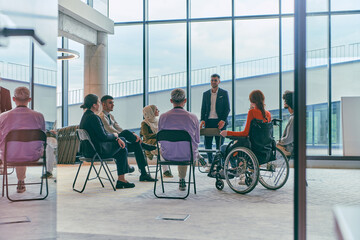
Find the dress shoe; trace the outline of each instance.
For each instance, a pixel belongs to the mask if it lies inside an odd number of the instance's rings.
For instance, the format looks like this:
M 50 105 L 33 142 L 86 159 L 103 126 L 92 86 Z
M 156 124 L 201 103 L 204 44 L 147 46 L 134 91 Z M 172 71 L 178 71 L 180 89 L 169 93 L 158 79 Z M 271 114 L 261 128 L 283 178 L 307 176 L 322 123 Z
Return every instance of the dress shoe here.
M 127 182 L 123 182 L 118 180 L 116 185 L 116 189 L 129 188 L 134 188 L 135 186 L 135 184 L 133 183 Z
M 129 166 L 129 172 L 127 173 L 131 173 L 135 171 L 135 168 L 131 166 Z
M 144 182 L 154 182 L 158 180 L 153 178 L 152 178 L 150 174 L 143 174 L 141 175 L 140 176 L 139 181 Z
M 148 151 L 152 151 L 157 149 L 157 147 L 156 146 L 144 143 L 141 143 L 141 147 L 145 150 Z

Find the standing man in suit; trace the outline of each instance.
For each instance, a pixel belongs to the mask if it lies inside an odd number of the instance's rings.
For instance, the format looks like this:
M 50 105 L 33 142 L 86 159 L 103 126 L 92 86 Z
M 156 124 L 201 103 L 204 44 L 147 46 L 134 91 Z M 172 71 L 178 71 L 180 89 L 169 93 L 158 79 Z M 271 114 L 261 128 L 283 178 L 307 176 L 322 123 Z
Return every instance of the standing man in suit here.
M 11 101 L 10 92 L 9 90 L 3 87 L 0 87 L 0 113 L 2 113 L 8 111 L 12 109 Z
M 219 88 L 220 80 L 220 76 L 217 74 L 213 74 L 211 77 L 211 89 L 203 93 L 202 105 L 201 112 L 201 119 L 200 128 L 218 128 L 222 130 L 226 129 L 227 124 L 227 120 L 230 110 L 230 106 L 228 93 L 226 90 Z M 213 137 L 205 137 L 205 149 L 212 149 Z M 221 139 L 221 144 L 219 144 L 220 137 L 215 137 L 216 147 L 218 150 L 223 143 L 225 139 Z M 208 153 L 208 157 L 209 163 L 212 163 L 212 153 Z

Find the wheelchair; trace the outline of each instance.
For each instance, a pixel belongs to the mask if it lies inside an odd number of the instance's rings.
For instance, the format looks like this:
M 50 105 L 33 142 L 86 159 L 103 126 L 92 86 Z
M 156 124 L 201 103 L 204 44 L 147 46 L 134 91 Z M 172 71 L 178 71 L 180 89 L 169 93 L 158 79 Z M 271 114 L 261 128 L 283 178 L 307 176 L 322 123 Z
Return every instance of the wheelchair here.
M 273 126 L 282 121 L 276 118 L 269 123 L 265 123 L 255 119 L 251 122 L 250 133 L 248 139 L 250 146 L 246 147 L 240 146 L 234 146 L 238 140 L 244 140 L 244 137 L 227 137 L 232 140 L 227 147 L 225 153 L 220 151 L 216 151 L 208 176 L 216 179 L 215 186 L 218 190 L 224 189 L 224 180 L 233 191 L 237 193 L 244 194 L 251 192 L 256 186 L 258 182 L 266 188 L 272 190 L 277 190 L 284 186 L 288 179 L 289 175 L 289 161 L 283 152 L 277 148 L 273 136 Z

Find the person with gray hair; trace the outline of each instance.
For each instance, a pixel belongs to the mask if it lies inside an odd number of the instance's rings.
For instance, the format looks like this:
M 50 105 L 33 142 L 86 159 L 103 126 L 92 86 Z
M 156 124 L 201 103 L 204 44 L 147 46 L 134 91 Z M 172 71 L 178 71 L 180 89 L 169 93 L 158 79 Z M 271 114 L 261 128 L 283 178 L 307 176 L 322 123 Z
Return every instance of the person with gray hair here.
M 0 115 L 0 159 L 3 159 L 5 139 L 8 133 L 13 130 L 24 129 L 39 129 L 45 132 L 45 121 L 43 115 L 40 113 L 32 110 L 27 107 L 29 102 L 31 101 L 29 88 L 24 87 L 15 88 L 13 100 L 16 104 L 16 108 L 1 114 Z M 43 142 L 16 142 L 8 145 L 7 152 L 7 161 L 12 162 L 30 162 L 39 160 L 43 154 Z M 19 193 L 26 191 L 24 179 L 26 178 L 26 167 L 16 167 L 16 172 L 18 180 L 17 191 Z
M 192 145 L 193 157 L 198 156 L 198 145 L 200 141 L 200 134 L 199 123 L 198 119 L 195 114 L 189 112 L 183 109 L 185 105 L 187 100 L 183 89 L 177 88 L 179 89 L 174 89 L 171 93 L 171 97 L 170 101 L 173 105 L 173 109 L 161 115 L 159 121 L 158 130 L 184 130 L 188 132 L 192 139 Z M 162 157 L 166 160 L 173 161 L 186 161 L 190 160 L 190 151 L 188 143 L 184 142 L 171 142 L 163 141 L 160 146 L 161 150 Z M 186 190 L 186 186 L 185 179 L 187 170 L 187 166 L 178 166 L 179 182 L 179 188 L 182 192 Z

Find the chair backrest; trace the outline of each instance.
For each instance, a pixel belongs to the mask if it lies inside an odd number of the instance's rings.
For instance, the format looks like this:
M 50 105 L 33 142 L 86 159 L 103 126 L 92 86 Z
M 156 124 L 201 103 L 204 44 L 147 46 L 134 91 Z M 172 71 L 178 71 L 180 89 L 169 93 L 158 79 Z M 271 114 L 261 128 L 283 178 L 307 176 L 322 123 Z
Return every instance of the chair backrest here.
M 9 142 L 36 142 L 41 141 L 39 142 L 44 142 L 44 150 L 46 147 L 46 139 L 47 141 L 46 133 L 44 132 L 40 129 L 20 129 L 16 130 L 12 130 L 6 135 L 5 140 L 5 148 L 4 152 L 5 160 L 8 156 L 7 155 L 7 151 L 8 147 L 7 146 Z M 45 152 L 47 151 L 43 152 L 45 158 Z
M 187 141 L 191 143 L 192 140 L 191 137 L 187 131 L 183 130 L 162 130 L 158 132 L 156 137 L 157 139 L 157 141 L 168 141 L 172 142 Z
M 192 139 L 188 132 L 184 130 L 162 130 L 158 132 L 156 136 L 158 149 L 158 154 L 160 154 L 159 143 L 160 141 L 179 142 L 189 142 L 190 155 L 191 161 L 193 161 L 192 140 Z
M 82 148 L 81 146 L 83 143 L 87 143 L 87 145 L 90 145 L 93 150 L 96 151 L 95 147 L 92 142 L 89 135 L 85 129 L 77 129 L 76 131 L 76 135 L 78 138 L 80 142 L 80 149 Z
M 258 159 L 260 165 L 269 161 L 274 157 L 274 153 L 276 145 L 273 135 L 273 122 L 265 122 L 265 124 L 262 120 L 254 119 L 251 121 L 249 136 L 251 144 L 251 149 L 255 154 Z

